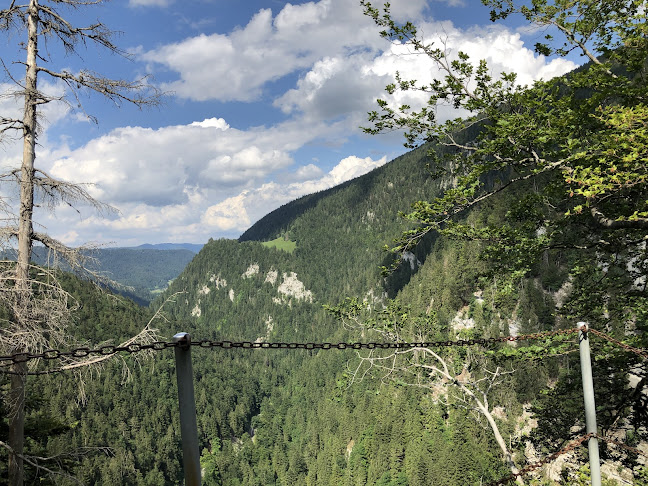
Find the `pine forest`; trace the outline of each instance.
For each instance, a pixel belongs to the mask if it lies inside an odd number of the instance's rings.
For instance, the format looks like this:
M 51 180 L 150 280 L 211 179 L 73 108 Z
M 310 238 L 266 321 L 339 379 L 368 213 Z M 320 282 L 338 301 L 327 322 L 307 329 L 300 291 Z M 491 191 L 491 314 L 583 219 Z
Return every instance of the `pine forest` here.
M 562 56 L 581 50 L 589 62 L 564 76 L 520 87 L 514 73 L 495 75 L 482 61 L 426 44 L 412 23 L 396 21 L 388 5 L 363 1 L 358 5 L 391 42 L 403 44 L 441 66 L 444 76 L 428 86 L 397 76 L 364 123 L 367 134 L 403 131 L 409 152 L 362 176 L 287 203 L 256 222 L 237 239 L 210 238 L 199 251 L 131 249 L 97 254 L 104 266 L 81 271 L 74 263 L 94 253 L 89 248 L 76 255 L 42 237 L 34 241 L 62 254 L 66 263 L 48 265 L 48 255 L 34 251 L 27 288 L 19 275 L 21 256 L 2 263 L 0 335 L 4 340 L 42 317 L 25 317 L 26 300 L 54 314 L 47 288 L 66 295 L 69 342 L 48 341 L 57 330 L 44 327 L 41 347 L 13 343 L 0 346 L 0 484 L 15 485 L 12 467 L 16 376 L 23 377 L 24 413 L 23 476 L 25 485 L 185 485 L 174 351 L 163 344 L 182 331 L 201 344 L 191 347 L 202 484 L 236 486 L 450 486 L 503 484 L 552 485 L 648 485 L 647 285 L 648 171 L 648 110 L 646 2 L 635 0 L 483 0 L 497 23 L 515 15 L 559 34 L 535 45 L 539 54 Z M 586 425 L 578 323 L 586 323 L 584 336 L 590 342 L 597 428 L 594 436 Z M 392 104 L 393 95 L 422 90 L 430 101 L 422 109 Z M 39 16 L 56 35 L 101 35 L 101 31 L 62 32 L 67 24 L 46 9 Z M 4 31 L 23 21 L 23 8 L 12 2 L 0 15 Z M 436 120 L 435 105 L 453 104 L 463 116 L 449 121 Z M 590 439 L 599 445 L 602 483 L 590 470 Z M 147 102 L 108 83 L 109 96 Z M 35 186 L 48 195 L 62 186 L 42 177 Z M 131 352 L 111 352 L 116 345 L 130 347 Z M 103 278 L 107 272 L 129 288 Z M 76 349 L 71 355 L 43 351 Z M 67 191 L 57 201 L 75 199 Z M 84 353 L 103 345 L 104 352 Z

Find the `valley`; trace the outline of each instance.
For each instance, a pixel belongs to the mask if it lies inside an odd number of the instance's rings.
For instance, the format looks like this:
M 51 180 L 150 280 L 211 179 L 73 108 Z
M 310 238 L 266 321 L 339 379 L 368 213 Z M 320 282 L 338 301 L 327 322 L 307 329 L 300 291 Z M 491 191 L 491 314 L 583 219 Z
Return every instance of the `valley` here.
M 407 209 L 408 201 L 434 197 L 447 183 L 430 175 L 425 163 L 429 147 L 419 148 L 356 180 L 322 194 L 312 195 L 306 212 L 300 200 L 266 216 L 239 240 L 209 240 L 148 309 L 81 289 L 77 295 L 82 305 L 75 333 L 117 343 L 163 305 L 166 319 L 155 323 L 163 340 L 179 331 L 190 332 L 195 340 L 299 343 L 380 342 L 387 340 L 440 341 L 528 334 L 570 327 L 556 313 L 559 292 L 567 283 L 566 275 L 556 274 L 554 259 L 545 260 L 513 293 L 499 293 L 480 252 L 480 243 L 455 241 L 442 237 L 429 238 L 396 270 L 384 276 L 379 265 L 390 265 L 391 255 L 381 250 L 407 223 L 394 215 Z M 484 416 L 474 415 L 464 394 L 442 379 L 420 387 L 420 378 L 375 366 L 363 370 L 367 357 L 388 356 L 391 350 L 196 349 L 193 353 L 203 484 L 424 485 L 488 484 L 510 474 Z M 68 466 L 81 481 L 90 484 L 180 484 L 182 477 L 173 357 L 169 350 L 156 352 L 142 361 L 130 355 L 83 375 L 65 374 L 30 378 L 45 399 L 28 418 L 55 417 L 62 425 L 48 433 L 47 449 L 61 454 L 89 446 L 95 451 Z M 515 345 L 452 347 L 439 350 L 443 362 L 468 381 L 487 378 L 493 370 L 502 370 L 488 395 L 489 408 L 518 465 L 552 451 L 557 445 L 550 425 L 557 420 L 579 424 L 578 385 L 570 389 L 575 401 L 566 416 L 552 417 L 554 400 L 564 400 L 562 385 L 578 378 L 573 335 L 553 341 L 521 341 Z M 503 218 L 515 195 L 488 204 L 468 216 L 468 220 Z M 563 464 L 572 475 L 583 469 L 583 457 Z M 132 251 L 142 260 L 142 250 L 104 250 L 122 255 Z M 171 250 L 153 250 L 156 258 Z M 79 395 L 79 379 L 83 379 L 83 396 Z
M 56 9 L 89 7 L 101 2 L 31 0 L 0 10 L 0 27 L 27 37 L 15 46 L 19 60 L 3 64 L 9 84 L 2 93 L 3 110 L 21 114 L 0 116 L 0 135 L 16 132 L 23 149 L 20 165 L 8 155 L 1 202 L 3 255 L 0 272 L 0 486 L 149 485 L 185 485 L 176 373 L 177 332 L 190 333 L 201 480 L 204 486 L 557 486 L 648 486 L 648 103 L 648 34 L 646 1 L 481 0 L 493 26 L 453 24 L 434 15 L 467 5 L 462 2 L 410 2 L 350 5 L 336 0 L 257 8 L 246 26 L 228 17 L 197 18 L 182 1 L 132 0 L 117 8 L 118 20 L 157 19 L 144 37 L 133 37 L 135 68 L 121 79 L 104 78 L 78 64 L 48 67 L 64 51 L 66 63 L 88 42 L 128 59 L 102 23 L 76 28 Z M 107 129 L 92 126 L 79 141 L 54 129 L 47 138 L 41 122 L 48 115 L 64 126 L 95 120 L 81 103 L 90 91 L 119 106 L 158 107 L 165 96 L 183 98 L 145 121 L 130 111 Z M 123 242 L 208 240 L 203 243 L 152 243 L 134 247 L 73 246 L 87 234 L 101 241 L 114 234 Z M 407 153 L 368 142 L 373 134 L 389 139 L 403 134 Z M 103 185 L 70 182 L 78 175 L 96 175 Z M 389 83 L 376 101 L 377 84 Z M 27 68 L 24 79 L 11 70 Z

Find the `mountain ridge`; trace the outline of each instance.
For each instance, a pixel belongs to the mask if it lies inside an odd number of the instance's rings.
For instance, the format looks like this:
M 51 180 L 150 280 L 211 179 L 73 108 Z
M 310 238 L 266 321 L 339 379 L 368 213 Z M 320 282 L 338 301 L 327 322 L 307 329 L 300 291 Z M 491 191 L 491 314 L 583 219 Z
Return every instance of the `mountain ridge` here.
M 193 252 L 197 254 L 204 245 L 205 244 L 185 243 L 145 243 L 137 246 L 131 247 L 123 247 L 105 248 L 108 249 L 128 249 L 139 250 L 143 249 L 160 250 L 188 250 Z

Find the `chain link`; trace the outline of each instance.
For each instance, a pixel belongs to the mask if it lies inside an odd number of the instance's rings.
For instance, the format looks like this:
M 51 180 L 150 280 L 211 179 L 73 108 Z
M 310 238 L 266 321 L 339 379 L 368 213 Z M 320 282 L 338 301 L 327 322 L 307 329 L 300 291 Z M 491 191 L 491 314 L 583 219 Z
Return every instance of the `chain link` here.
M 599 435 L 596 435 L 597 438 L 607 443 L 615 445 L 621 448 L 634 454 L 642 456 L 648 458 L 648 454 L 644 452 L 637 448 L 629 446 L 621 442 L 611 439 L 603 437 Z
M 529 465 L 521 469 L 516 473 L 513 473 L 497 481 L 491 482 L 486 486 L 493 486 L 504 485 L 516 480 L 519 477 L 521 477 L 551 462 L 560 456 L 574 450 L 590 438 L 597 435 L 593 433 L 589 433 L 573 441 L 555 453 L 549 455 L 537 462 Z
M 616 345 L 641 357 L 645 360 L 648 360 L 648 350 L 631 346 L 620 341 L 600 331 L 596 330 L 590 328 L 588 331 Z
M 152 350 L 159 351 L 171 347 L 176 347 L 178 343 L 158 341 L 147 344 L 131 344 L 124 346 L 105 345 L 94 349 L 83 347 L 75 348 L 68 351 L 63 351 L 55 349 L 46 350 L 40 353 L 17 353 L 7 356 L 0 356 L 0 363 L 11 364 L 21 363 L 36 359 L 53 360 L 65 358 L 81 358 L 93 355 L 109 356 L 121 352 L 135 353 L 147 350 Z

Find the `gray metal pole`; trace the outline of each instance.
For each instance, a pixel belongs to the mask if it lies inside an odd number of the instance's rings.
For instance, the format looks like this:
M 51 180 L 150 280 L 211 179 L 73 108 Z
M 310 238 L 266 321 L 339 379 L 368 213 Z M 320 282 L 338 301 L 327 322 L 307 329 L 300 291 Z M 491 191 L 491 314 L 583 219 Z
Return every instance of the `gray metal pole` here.
M 175 349 L 176 372 L 178 391 L 183 460 L 185 479 L 185 486 L 201 486 L 201 473 L 195 402 L 191 356 L 191 335 L 183 332 L 173 336 L 173 342 L 180 344 Z
M 588 336 L 588 324 L 580 321 L 577 325 L 579 329 L 579 340 L 580 360 L 582 377 L 586 424 L 586 432 L 597 434 L 596 414 L 591 363 L 590 348 Z M 592 486 L 601 486 L 601 478 L 600 463 L 598 441 L 597 437 L 589 437 L 588 444 L 591 478 L 591 482 Z

